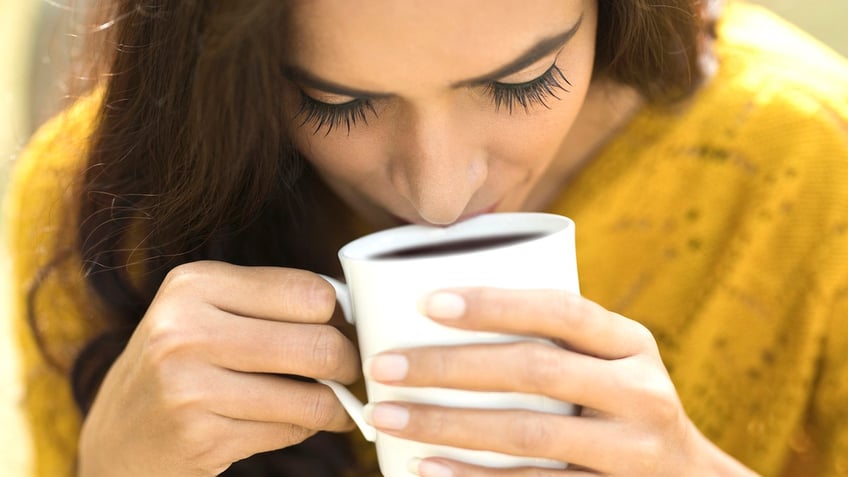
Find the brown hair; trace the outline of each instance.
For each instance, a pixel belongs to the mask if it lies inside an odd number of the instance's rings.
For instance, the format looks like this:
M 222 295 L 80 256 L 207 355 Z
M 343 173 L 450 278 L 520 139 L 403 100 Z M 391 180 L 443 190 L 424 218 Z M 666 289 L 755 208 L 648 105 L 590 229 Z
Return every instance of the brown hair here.
M 286 3 L 278 0 L 185 0 L 176 2 L 113 0 L 104 7 L 111 26 L 100 33 L 106 72 L 98 121 L 77 196 L 79 201 L 75 229 L 90 295 L 108 324 L 104 331 L 90 340 L 77 357 L 70 376 L 77 404 L 86 413 L 104 376 L 132 334 L 168 270 L 179 264 L 204 258 L 248 265 L 260 264 L 304 268 L 335 274 L 335 264 L 320 260 L 349 236 L 349 231 L 324 235 L 321 230 L 337 229 L 344 207 L 326 189 L 286 140 L 280 65 L 286 53 L 285 34 Z M 703 76 L 698 64 L 698 0 L 600 0 L 596 74 L 633 86 L 654 103 L 669 104 L 695 91 Z M 321 433 L 301 445 L 253 457 L 232 466 L 224 475 L 336 476 L 355 467 L 342 437 Z M 337 237 L 333 243 L 315 242 L 321 236 Z
M 653 103 L 668 104 L 685 98 L 701 84 L 705 73 L 701 70 L 702 41 L 711 25 L 706 23 L 700 14 L 705 13 L 707 0 L 598 0 L 599 16 L 595 70 L 597 74 L 606 76 L 617 82 L 632 86 Z

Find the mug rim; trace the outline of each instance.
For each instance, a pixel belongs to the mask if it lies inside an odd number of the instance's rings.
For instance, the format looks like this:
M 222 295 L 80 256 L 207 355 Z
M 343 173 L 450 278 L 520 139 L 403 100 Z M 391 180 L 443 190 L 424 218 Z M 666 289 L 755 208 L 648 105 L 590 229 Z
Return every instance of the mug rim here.
M 574 227 L 573 220 L 563 215 L 541 212 L 496 212 L 483 214 L 443 227 L 427 225 L 409 224 L 378 231 L 353 240 L 338 250 L 339 260 L 357 261 L 388 262 L 426 260 L 456 254 L 438 254 L 408 257 L 379 257 L 379 255 L 394 251 L 426 245 L 485 237 L 490 237 L 493 232 L 505 235 L 516 234 L 536 234 L 540 236 L 524 240 L 495 245 L 467 253 L 477 253 L 498 250 L 543 239 L 557 233 Z M 517 228 L 504 228 L 505 225 L 513 225 Z

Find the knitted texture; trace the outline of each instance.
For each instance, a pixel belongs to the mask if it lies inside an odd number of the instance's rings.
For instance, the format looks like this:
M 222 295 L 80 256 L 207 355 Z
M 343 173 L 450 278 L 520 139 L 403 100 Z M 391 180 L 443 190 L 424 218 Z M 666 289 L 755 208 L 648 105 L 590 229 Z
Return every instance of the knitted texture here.
M 688 414 L 707 437 L 761 474 L 777 476 L 791 449 L 803 453 L 815 444 L 820 451 L 821 472 L 803 475 L 848 475 L 848 226 L 848 67 L 844 61 L 760 9 L 735 4 L 727 10 L 716 48 L 721 70 L 689 103 L 677 110 L 645 110 L 571 183 L 551 210 L 573 217 L 577 225 L 577 249 L 582 293 L 608 308 L 645 324 L 653 333 Z
M 78 103 L 43 126 L 16 162 L 4 206 L 4 223 L 7 245 L 12 260 L 11 293 L 12 301 L 9 305 L 17 340 L 20 345 L 21 378 L 24 384 L 23 410 L 33 441 L 33 475 L 57 477 L 75 475 L 75 457 L 80 418 L 72 399 L 67 373 L 73 358 L 92 331 L 87 322 L 78 312 L 84 292 L 81 263 L 76 255 L 64 261 L 50 274 L 42 276 L 42 272 L 54 256 L 54 247 L 60 243 L 71 244 L 72 237 L 59 237 L 57 231 L 68 220 L 74 203 L 72 185 L 85 153 L 87 139 L 91 133 L 98 104 L 96 96 Z M 40 334 L 49 353 L 49 360 L 38 345 L 28 323 L 27 310 L 28 291 L 36 281 L 44 281 L 35 301 Z
M 760 474 L 778 476 L 791 455 L 817 455 L 818 468 L 807 468 L 804 475 L 848 476 L 848 188 L 848 64 L 802 33 L 759 8 L 732 3 L 719 26 L 719 71 L 689 102 L 671 109 L 645 108 L 580 172 L 548 210 L 575 219 L 582 292 L 609 309 L 646 324 L 653 332 L 688 415 L 708 438 Z M 80 419 L 71 399 L 67 375 L 47 365 L 30 332 L 25 313 L 27 291 L 48 261 L 54 244 L 71 238 L 56 236 L 56 229 L 73 211 L 72 181 L 82 164 L 98 104 L 95 98 L 81 102 L 42 128 L 16 166 L 5 208 L 7 239 L 13 258 L 13 304 L 26 392 L 23 410 L 31 427 L 36 458 L 33 476 L 56 477 L 73 475 Z M 76 312 L 84 287 L 78 258 L 73 257 L 48 278 L 36 300 L 44 342 L 60 364 L 65 365 L 97 326 Z M 354 434 L 365 461 L 374 461 L 373 447 Z

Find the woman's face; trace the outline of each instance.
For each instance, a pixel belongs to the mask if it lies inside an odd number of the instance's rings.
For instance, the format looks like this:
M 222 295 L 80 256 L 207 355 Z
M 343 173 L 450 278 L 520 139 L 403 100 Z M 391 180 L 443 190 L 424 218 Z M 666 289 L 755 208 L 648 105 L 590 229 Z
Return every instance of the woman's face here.
M 562 143 L 581 108 L 591 79 L 597 18 L 596 0 L 430 0 L 423 2 L 388 0 L 304 0 L 296 2 L 292 13 L 293 55 L 287 62 L 289 104 L 295 145 L 329 184 L 352 207 L 379 228 L 404 222 L 447 224 L 484 212 L 524 210 L 541 184 L 553 179 L 544 175 L 550 164 L 563 156 Z

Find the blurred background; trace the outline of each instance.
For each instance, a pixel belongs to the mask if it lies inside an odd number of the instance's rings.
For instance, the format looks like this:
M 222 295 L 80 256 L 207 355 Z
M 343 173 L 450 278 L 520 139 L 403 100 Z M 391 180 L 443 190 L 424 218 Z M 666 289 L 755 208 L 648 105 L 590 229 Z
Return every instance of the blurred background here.
M 79 53 L 86 26 L 85 11 L 87 0 L 0 0 L 0 197 L 3 193 L 7 175 L 17 155 L 35 129 L 65 104 L 71 59 Z M 20 396 L 20 389 L 15 380 L 17 370 L 10 339 L 11 328 L 5 306 L 7 287 L 8 260 L 0 253 L 0 429 L 0 474 L 11 476 L 26 475 L 27 447 L 15 408 Z M 765 5 L 805 30 L 848 57 L 848 35 L 844 26 L 848 20 L 848 0 L 751 0 L 750 2 Z

